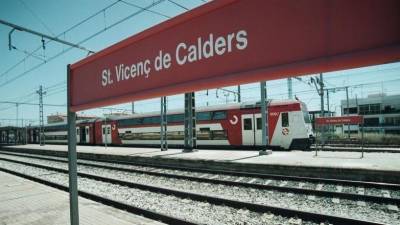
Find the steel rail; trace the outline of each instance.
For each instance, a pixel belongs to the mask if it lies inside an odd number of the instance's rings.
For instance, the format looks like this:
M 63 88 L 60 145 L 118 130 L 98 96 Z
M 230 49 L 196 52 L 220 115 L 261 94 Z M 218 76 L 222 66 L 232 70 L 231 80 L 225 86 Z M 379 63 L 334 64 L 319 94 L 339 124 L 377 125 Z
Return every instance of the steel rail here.
M 89 193 L 90 192 L 79 191 L 79 196 L 83 197 L 87 199 L 91 200 L 122 210 L 135 214 L 140 215 L 147 218 L 163 222 L 168 224 L 187 225 L 199 225 L 199 224 L 170 216 L 153 211 L 140 208 L 110 199 L 93 194 Z M 0 167 L 0 171 L 1 171 L 27 179 L 48 186 L 67 192 L 69 192 L 69 187 L 52 182 L 39 178 Z
M 285 217 L 292 217 L 301 218 L 305 220 L 317 222 L 324 222 L 328 221 L 335 224 L 353 224 L 370 225 L 383 224 L 381 223 L 350 218 L 317 213 L 272 206 L 262 204 L 258 204 L 210 196 L 181 191 L 136 183 L 109 178 L 78 172 L 78 176 L 104 182 L 148 191 L 170 195 L 182 198 L 189 198 L 198 201 L 205 201 L 217 205 L 223 205 L 239 209 L 245 208 L 254 212 L 265 213 L 269 212 L 274 214 L 278 214 Z M 2 158 L 0 158 L 2 160 L 20 164 L 28 166 L 35 167 L 58 172 L 68 174 L 68 170 L 30 163 Z
M 400 198 L 395 198 L 380 196 L 349 193 L 329 191 L 292 187 L 288 187 L 273 185 L 258 184 L 254 183 L 240 182 L 207 178 L 165 173 L 161 172 L 147 171 L 138 169 L 126 168 L 115 167 L 111 166 L 88 163 L 78 162 L 78 165 L 95 167 L 103 169 L 106 169 L 124 172 L 137 173 L 163 177 L 177 179 L 187 180 L 205 183 L 220 184 L 230 186 L 240 186 L 248 188 L 252 188 L 262 190 L 274 190 L 284 192 L 291 192 L 297 194 L 313 195 L 323 197 L 337 198 L 350 200 L 357 201 L 367 201 L 376 203 L 381 204 L 393 204 L 400 205 Z M 33 156 L 27 156 L 15 154 L 8 154 L 14 156 L 38 159 L 64 163 L 68 162 L 64 160 L 55 159 L 51 159 L 43 157 Z M 1 155 L 5 153 L 0 152 Z
M 78 159 L 85 160 L 93 161 L 126 165 L 130 165 L 148 167 L 152 167 L 164 169 L 181 170 L 183 171 L 198 172 L 216 174 L 230 175 L 235 176 L 241 176 L 258 178 L 267 179 L 276 179 L 305 182 L 304 181 L 315 183 L 322 183 L 338 185 L 357 186 L 364 187 L 381 189 L 400 190 L 400 184 L 387 183 L 377 182 L 372 182 L 360 181 L 337 179 L 321 178 L 298 176 L 293 176 L 273 174 L 260 173 L 248 172 L 242 172 L 230 170 L 220 170 L 199 168 L 178 166 L 165 165 L 159 164 L 149 163 L 120 161 L 116 160 L 95 159 L 88 157 L 79 157 L 78 155 Z M 4 149 L 0 149 L 0 152 L 10 152 L 18 154 L 41 155 L 52 157 L 66 158 L 66 151 L 65 156 L 61 156 L 41 153 L 36 154 L 30 153 L 21 153 L 8 148 Z

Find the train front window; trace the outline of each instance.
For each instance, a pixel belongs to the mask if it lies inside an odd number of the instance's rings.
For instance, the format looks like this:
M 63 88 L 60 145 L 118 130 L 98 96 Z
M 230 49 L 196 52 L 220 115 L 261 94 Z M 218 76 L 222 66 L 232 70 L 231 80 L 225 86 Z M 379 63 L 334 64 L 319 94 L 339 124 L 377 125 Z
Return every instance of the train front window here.
M 301 106 L 301 108 L 302 110 L 305 123 L 311 123 L 310 116 L 306 106 L 302 101 Z
M 308 111 L 303 111 L 303 114 L 305 123 L 311 123 L 310 119 L 310 115 L 309 115 Z
M 252 130 L 252 119 L 250 118 L 246 118 L 242 121 L 244 121 L 244 130 Z
M 282 127 L 289 127 L 289 120 L 288 113 L 286 112 L 284 113 L 282 113 Z

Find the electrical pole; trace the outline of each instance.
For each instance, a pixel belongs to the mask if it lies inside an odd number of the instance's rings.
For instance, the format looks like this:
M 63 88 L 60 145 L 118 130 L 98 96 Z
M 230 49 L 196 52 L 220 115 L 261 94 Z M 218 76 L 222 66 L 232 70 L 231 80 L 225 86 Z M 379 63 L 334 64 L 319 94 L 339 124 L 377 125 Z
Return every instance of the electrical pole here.
M 39 138 L 39 142 L 41 146 L 45 144 L 44 127 L 43 109 L 43 95 L 47 93 L 42 91 L 44 90 L 43 89 L 41 84 L 40 87 L 38 91 L 37 92 L 39 95 L 39 121 L 40 127 Z
M 237 94 L 238 92 L 237 96 L 238 94 L 238 103 L 242 102 L 241 101 L 241 88 L 239 84 L 237 88 Z
M 134 114 L 134 102 L 130 103 L 132 104 L 132 108 L 131 113 Z
M 262 143 L 262 148 L 260 152 L 259 150 L 259 155 L 264 155 L 269 154 L 267 150 L 268 142 L 268 136 L 269 136 L 267 128 L 268 120 L 268 116 L 267 118 L 268 112 L 267 98 L 266 81 L 261 81 L 260 84 L 261 104 L 261 114 L 262 134 L 262 139 L 261 137 Z
M 19 113 L 19 103 L 16 103 L 16 127 L 18 127 Z
M 332 116 L 330 114 L 330 107 L 329 103 L 330 105 L 329 100 L 329 89 L 326 89 L 327 101 L 327 109 L 328 117 Z
M 323 75 L 321 72 L 319 78 L 317 77 L 313 77 L 311 78 L 311 82 L 314 83 L 315 87 L 317 91 L 318 95 L 320 95 L 321 103 L 321 108 L 320 117 L 322 117 L 323 118 L 325 113 L 324 110 L 324 90 Z M 323 146 L 325 142 L 324 137 L 324 128 L 321 128 L 321 134 L 322 146 Z
M 168 150 L 167 137 L 167 98 L 168 97 L 164 96 L 162 97 L 161 98 L 161 116 L 160 120 L 161 124 L 160 136 L 161 142 L 161 151 L 165 151 Z
M 347 116 L 349 116 L 349 100 L 348 91 L 348 87 L 346 87 L 346 94 L 347 108 Z M 350 139 L 350 124 L 348 124 L 348 139 Z
M 291 78 L 287 78 L 288 94 L 288 99 L 293 99 L 293 91 L 292 82 L 292 78 L 290 77 Z
M 322 118 L 325 117 L 324 106 L 324 90 L 323 75 L 324 74 L 320 73 L 320 77 L 319 82 L 320 88 L 321 104 L 321 116 Z M 324 146 L 325 142 L 325 137 L 324 132 L 325 132 L 324 128 L 322 128 L 321 135 L 322 142 L 322 146 Z

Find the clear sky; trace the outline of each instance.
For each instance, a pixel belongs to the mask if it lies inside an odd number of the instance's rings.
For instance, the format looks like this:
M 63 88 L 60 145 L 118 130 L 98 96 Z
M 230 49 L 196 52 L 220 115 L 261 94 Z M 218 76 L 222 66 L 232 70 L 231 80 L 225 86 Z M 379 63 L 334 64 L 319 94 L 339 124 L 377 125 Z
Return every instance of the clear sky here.
M 155 0 L 56 0 L 1 0 L 0 5 L 0 19 L 66 40 L 73 43 L 79 43 L 86 48 L 97 51 L 168 19 L 205 3 L 205 0 L 186 0 L 162 1 L 148 11 L 141 12 L 140 8 L 159 2 Z M 87 56 L 86 52 L 53 42 L 46 43 L 43 50 L 41 38 L 22 32 L 15 31 L 12 35 L 12 44 L 16 49 L 8 51 L 8 34 L 12 28 L 0 25 L 0 101 L 11 101 L 31 103 L 38 103 L 38 96 L 35 92 L 42 84 L 47 93 L 44 97 L 44 103 L 62 106 L 45 106 L 44 111 L 45 116 L 50 114 L 66 112 L 66 65 L 77 61 Z M 350 97 L 365 97 L 370 94 L 385 92 L 389 95 L 399 94 L 400 76 L 400 63 L 382 65 L 323 74 L 328 88 L 350 86 Z M 314 87 L 308 84 L 310 76 L 304 76 L 301 81 L 293 80 L 293 89 L 296 96 L 307 104 L 310 110 L 320 109 L 320 100 Z M 197 106 L 220 104 L 235 101 L 234 94 L 223 91 L 210 90 L 206 96 L 206 91 L 197 92 Z M 269 99 L 288 99 L 286 80 L 267 81 Z M 15 125 L 17 116 L 15 104 L 0 103 L 0 125 Z M 38 105 L 19 105 L 18 110 L 18 119 L 24 118 L 24 123 L 38 124 Z M 259 100 L 259 84 L 247 84 L 242 86 L 242 101 L 248 101 Z M 159 110 L 159 99 L 135 102 L 135 111 L 140 112 L 155 111 Z M 131 104 L 123 104 L 107 109 L 95 109 L 80 113 L 99 115 L 103 113 L 127 111 L 131 110 Z M 339 91 L 331 94 L 330 103 L 330 109 L 340 112 L 340 100 L 345 98 L 345 91 Z M 183 108 L 183 99 L 182 95 L 168 97 L 168 109 Z M 228 87 L 225 89 L 236 90 L 236 87 Z M 86 22 L 80 23 L 90 17 Z

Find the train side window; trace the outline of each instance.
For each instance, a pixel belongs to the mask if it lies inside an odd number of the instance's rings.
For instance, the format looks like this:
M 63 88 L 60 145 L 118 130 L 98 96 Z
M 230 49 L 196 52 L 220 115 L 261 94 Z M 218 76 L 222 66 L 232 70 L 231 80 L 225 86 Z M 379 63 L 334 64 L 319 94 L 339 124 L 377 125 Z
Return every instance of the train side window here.
M 200 112 L 196 113 L 196 119 L 199 120 L 211 120 L 211 112 Z
M 257 118 L 256 120 L 257 130 L 261 130 L 262 128 L 262 118 Z
M 110 133 L 111 128 L 109 126 L 107 129 L 107 134 L 111 134 Z
M 226 111 L 215 111 L 217 112 L 213 112 L 212 119 L 213 120 L 217 120 L 226 119 L 226 113 L 227 115 Z
M 103 134 L 105 134 L 105 128 L 103 126 Z
M 252 119 L 250 118 L 246 118 L 242 121 L 244 121 L 244 130 L 252 130 Z
M 202 132 L 210 132 L 210 128 L 208 127 L 204 128 L 200 128 L 199 131 Z
M 289 127 L 289 120 L 288 113 L 286 112 L 284 113 L 282 113 L 282 127 Z

